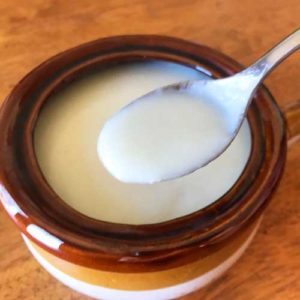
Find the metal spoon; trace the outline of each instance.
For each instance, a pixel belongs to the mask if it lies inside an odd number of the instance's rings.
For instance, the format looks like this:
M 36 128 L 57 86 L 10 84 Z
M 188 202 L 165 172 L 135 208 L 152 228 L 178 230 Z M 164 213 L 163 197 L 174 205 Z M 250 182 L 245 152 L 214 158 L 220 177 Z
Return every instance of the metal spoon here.
M 206 156 L 194 162 L 187 167 L 182 167 L 184 161 L 178 161 L 174 160 L 172 164 L 172 170 L 168 170 L 147 176 L 141 176 L 135 174 L 128 176 L 130 169 L 135 167 L 128 163 L 126 174 L 120 172 L 118 162 L 113 161 L 114 167 L 110 171 L 110 166 L 105 157 L 100 153 L 105 153 L 102 150 L 104 142 L 101 145 L 101 136 L 105 136 L 108 126 L 104 126 L 98 141 L 98 153 L 108 170 L 116 177 L 122 181 L 141 183 L 150 183 L 173 179 L 190 173 L 208 164 L 222 154 L 228 147 L 236 136 L 246 115 L 249 106 L 257 89 L 266 76 L 281 62 L 300 47 L 300 29 L 298 29 L 254 63 L 254 64 L 237 74 L 223 79 L 210 80 L 200 80 L 181 82 L 160 88 L 149 93 L 135 100 L 115 114 L 108 120 L 107 124 L 117 123 L 123 114 L 125 109 L 127 114 L 134 108 L 141 104 L 145 105 L 145 101 L 153 101 L 155 95 L 174 95 L 174 93 L 185 92 L 198 96 L 202 99 L 213 102 L 225 113 L 227 120 L 231 120 L 228 126 L 228 134 L 219 142 L 217 147 L 208 151 Z M 146 174 L 147 170 L 140 170 L 141 174 Z M 111 150 L 106 146 L 106 154 Z M 143 126 L 142 122 L 138 126 Z

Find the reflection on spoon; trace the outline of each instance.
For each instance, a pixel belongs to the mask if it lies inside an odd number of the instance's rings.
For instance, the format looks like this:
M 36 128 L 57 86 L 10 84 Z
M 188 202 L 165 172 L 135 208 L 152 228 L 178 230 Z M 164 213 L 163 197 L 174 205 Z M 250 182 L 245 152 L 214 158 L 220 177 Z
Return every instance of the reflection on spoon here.
M 285 58 L 300 47 L 300 30 L 297 30 L 265 55 L 254 64 L 236 75 L 222 79 L 189 81 L 163 87 L 141 97 L 127 105 L 109 119 L 105 124 L 99 136 L 97 149 L 99 157 L 109 172 L 118 179 L 125 182 L 140 183 L 152 183 L 172 179 L 186 175 L 206 165 L 224 152 L 235 137 L 242 123 L 257 87 L 270 71 Z

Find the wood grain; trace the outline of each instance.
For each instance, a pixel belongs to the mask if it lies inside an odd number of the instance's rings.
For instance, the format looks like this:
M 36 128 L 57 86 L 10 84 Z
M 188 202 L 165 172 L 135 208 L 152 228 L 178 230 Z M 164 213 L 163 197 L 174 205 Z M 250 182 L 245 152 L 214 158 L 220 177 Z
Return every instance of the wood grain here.
M 105 36 L 120 34 L 151 33 L 172 35 L 208 45 L 222 51 L 244 64 L 248 64 L 288 33 L 299 26 L 300 2 L 296 0 L 277 1 L 271 0 L 226 0 L 185 0 L 143 1 L 139 0 L 83 1 L 50 0 L 10 1 L 0 0 L 0 55 L 1 59 L 0 80 L 1 84 L 0 99 L 4 99 L 14 85 L 31 69 L 50 56 L 58 52 L 87 41 Z M 261 228 L 253 243 L 239 262 L 220 280 L 201 291 L 183 298 L 181 300 L 267 300 L 300 299 L 300 206 L 298 202 L 300 195 L 300 158 L 300 144 L 296 144 L 289 150 L 287 166 L 283 179 L 270 207 L 268 208 Z M 0 214 L 0 299 L 12 300 L 19 299 L 31 300 L 50 299 L 89 299 L 66 288 L 47 274 L 33 259 L 24 245 L 16 229 L 1 207 Z M 281 106 L 300 97 L 299 81 L 300 75 L 300 52 L 291 57 L 270 76 L 266 82 Z

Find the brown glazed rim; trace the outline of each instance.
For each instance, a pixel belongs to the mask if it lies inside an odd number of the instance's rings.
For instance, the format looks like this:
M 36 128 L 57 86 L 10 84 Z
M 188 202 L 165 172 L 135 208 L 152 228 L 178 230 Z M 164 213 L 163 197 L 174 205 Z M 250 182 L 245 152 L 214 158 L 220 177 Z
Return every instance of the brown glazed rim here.
M 215 77 L 221 77 L 233 74 L 241 69 L 240 65 L 226 56 L 205 46 L 170 37 L 150 35 L 136 35 L 104 38 L 70 49 L 51 58 L 36 68 L 20 81 L 5 101 L 0 112 L 1 137 L 0 142 L 0 185 L 3 202 L 8 201 L 22 212 L 10 215 L 23 234 L 51 253 L 68 260 L 85 266 L 110 270 L 127 271 L 157 269 L 182 263 L 198 251 L 208 248 L 212 245 L 219 245 L 251 220 L 261 213 L 277 184 L 284 166 L 286 153 L 286 141 L 284 123 L 279 109 L 272 97 L 265 87 L 260 89 L 249 111 L 248 116 L 252 137 L 252 150 L 247 166 L 237 182 L 224 196 L 209 206 L 186 216 L 162 223 L 143 225 L 127 225 L 100 221 L 84 216 L 64 203 L 48 184 L 43 176 L 36 159 L 33 144 L 33 130 L 39 113 L 49 96 L 83 74 L 122 62 L 152 60 L 158 59 L 180 63 L 196 69 L 203 68 L 209 71 Z M 63 242 L 57 249 L 44 242 L 29 232 L 26 227 L 32 223 Z

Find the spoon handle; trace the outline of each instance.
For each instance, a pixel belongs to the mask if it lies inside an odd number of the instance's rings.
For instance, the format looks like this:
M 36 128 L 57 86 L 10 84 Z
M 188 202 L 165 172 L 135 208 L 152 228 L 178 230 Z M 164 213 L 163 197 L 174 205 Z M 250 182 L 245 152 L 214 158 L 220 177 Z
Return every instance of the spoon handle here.
M 246 69 L 241 73 L 246 74 L 256 75 L 259 79 L 258 84 L 280 63 L 286 58 L 294 52 L 300 48 L 300 28 L 292 33 L 282 41 L 269 51 L 253 64 Z

